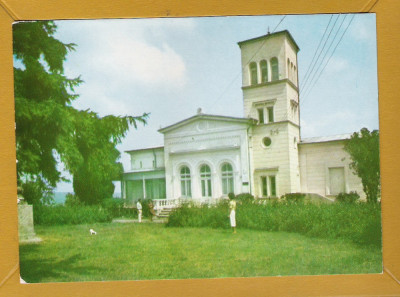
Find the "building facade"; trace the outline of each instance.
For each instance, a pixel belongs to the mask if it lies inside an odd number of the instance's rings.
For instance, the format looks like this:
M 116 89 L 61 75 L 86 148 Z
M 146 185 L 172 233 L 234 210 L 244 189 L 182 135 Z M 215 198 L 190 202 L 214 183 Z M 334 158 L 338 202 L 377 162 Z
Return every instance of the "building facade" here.
M 132 203 L 138 199 L 193 199 L 201 201 L 210 201 L 226 196 L 230 193 L 250 193 L 258 198 L 279 197 L 284 194 L 297 192 L 318 194 L 325 197 L 332 197 L 341 192 L 357 191 L 363 197 L 361 180 L 349 170 L 350 157 L 343 149 L 344 144 L 350 135 L 304 139 L 300 139 L 300 121 L 297 55 L 299 48 L 288 31 L 281 31 L 237 43 L 241 50 L 243 102 L 244 114 L 243 118 L 204 114 L 199 110 L 194 116 L 158 130 L 164 137 L 164 147 L 158 147 L 128 151 L 131 157 L 131 169 L 124 173 L 122 184 L 123 197 Z

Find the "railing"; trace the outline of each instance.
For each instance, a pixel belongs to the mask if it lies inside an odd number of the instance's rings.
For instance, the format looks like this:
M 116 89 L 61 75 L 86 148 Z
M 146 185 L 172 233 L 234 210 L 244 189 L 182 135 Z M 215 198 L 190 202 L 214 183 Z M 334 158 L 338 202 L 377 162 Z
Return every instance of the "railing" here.
M 175 208 L 180 206 L 181 204 L 181 200 L 183 200 L 179 198 L 175 198 L 173 199 L 153 199 L 154 209 L 155 210 L 157 215 L 164 209 L 167 208 Z
M 201 197 L 203 198 L 195 198 L 197 199 L 189 198 L 184 198 L 162 199 L 153 199 L 154 211 L 155 209 L 157 216 L 163 209 L 170 208 L 168 209 L 180 207 L 183 203 L 189 203 L 200 206 L 201 205 L 205 205 L 205 204 L 210 206 L 216 204 L 222 200 L 224 200 L 227 198 L 207 198 Z

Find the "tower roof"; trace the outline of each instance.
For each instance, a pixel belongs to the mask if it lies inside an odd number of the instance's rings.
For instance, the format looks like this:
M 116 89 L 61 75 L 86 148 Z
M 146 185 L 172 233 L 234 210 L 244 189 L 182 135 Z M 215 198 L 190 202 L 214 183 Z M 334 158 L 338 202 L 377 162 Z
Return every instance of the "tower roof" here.
M 239 47 L 246 43 L 262 40 L 260 39 L 271 38 L 276 37 L 280 35 L 286 35 L 291 43 L 292 43 L 296 50 L 298 52 L 300 49 L 296 43 L 292 36 L 288 30 L 282 30 L 284 31 L 280 31 L 272 33 L 268 33 L 268 34 L 253 38 L 238 42 Z

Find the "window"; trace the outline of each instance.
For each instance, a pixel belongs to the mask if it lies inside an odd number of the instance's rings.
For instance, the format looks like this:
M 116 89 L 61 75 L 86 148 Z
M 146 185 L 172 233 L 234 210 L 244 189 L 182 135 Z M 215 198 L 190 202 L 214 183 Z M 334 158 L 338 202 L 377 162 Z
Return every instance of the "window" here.
M 276 177 L 273 175 L 269 176 L 262 176 L 261 179 L 261 193 L 263 197 L 276 197 L 277 193 L 276 192 Z
M 269 123 L 274 122 L 274 114 L 273 107 L 269 107 L 267 108 L 268 114 L 268 121 Z
M 180 171 L 181 187 L 181 197 L 190 198 L 191 196 L 191 181 L 190 170 L 187 166 L 183 166 Z
M 275 197 L 276 197 L 276 180 L 275 176 L 269 176 L 270 188 L 270 196 Z
M 234 185 L 233 170 L 231 164 L 227 163 L 224 163 L 222 166 L 222 171 L 221 169 L 222 175 L 222 192 L 225 196 L 226 195 L 230 193 L 234 193 Z
M 275 56 L 274 58 L 272 58 L 270 62 L 271 66 L 271 79 L 272 81 L 279 80 L 279 71 L 278 60 Z
M 201 186 L 202 194 L 203 197 L 211 197 L 212 195 L 211 175 L 211 171 L 209 166 L 207 165 L 202 165 L 200 169 Z
M 258 116 L 259 124 L 263 124 L 264 122 L 264 108 L 259 108 L 258 110 L 257 108 Z
M 256 85 L 258 83 L 257 70 L 257 64 L 255 62 L 251 62 L 250 65 L 250 77 L 251 85 Z
M 267 178 L 266 176 L 262 176 L 261 178 L 262 186 L 262 196 L 266 197 L 267 195 L 268 197 L 268 189 L 267 182 Z
M 268 72 L 267 61 L 263 60 L 260 62 L 261 74 L 261 82 L 263 83 L 268 82 Z

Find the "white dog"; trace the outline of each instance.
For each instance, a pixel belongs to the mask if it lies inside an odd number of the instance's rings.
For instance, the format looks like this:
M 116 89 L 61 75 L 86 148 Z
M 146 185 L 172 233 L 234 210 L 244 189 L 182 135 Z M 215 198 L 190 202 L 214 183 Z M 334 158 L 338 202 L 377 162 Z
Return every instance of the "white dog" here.
M 89 230 L 91 235 L 96 235 L 97 233 L 95 230 L 91 229 Z

